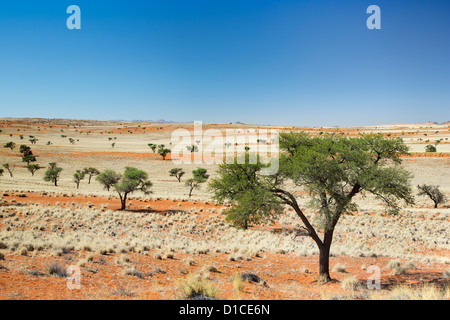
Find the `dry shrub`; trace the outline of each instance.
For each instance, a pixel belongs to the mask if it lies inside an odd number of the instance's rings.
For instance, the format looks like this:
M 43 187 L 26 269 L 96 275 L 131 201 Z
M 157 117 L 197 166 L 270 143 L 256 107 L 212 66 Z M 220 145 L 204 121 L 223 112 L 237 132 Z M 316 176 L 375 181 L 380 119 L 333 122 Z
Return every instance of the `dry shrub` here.
M 215 299 L 218 294 L 218 289 L 209 281 L 196 274 L 189 275 L 179 284 L 179 288 L 182 290 L 184 298 L 189 299 L 201 300 L 206 299 L 206 300 L 211 299 Z
M 53 262 L 49 264 L 46 269 L 48 274 L 52 275 L 56 275 L 59 277 L 67 277 L 67 271 L 65 267 L 61 264 L 57 262 Z
M 353 291 L 359 288 L 360 287 L 360 283 L 358 278 L 354 276 L 351 276 L 346 278 L 341 281 L 341 287 L 346 290 L 350 290 Z

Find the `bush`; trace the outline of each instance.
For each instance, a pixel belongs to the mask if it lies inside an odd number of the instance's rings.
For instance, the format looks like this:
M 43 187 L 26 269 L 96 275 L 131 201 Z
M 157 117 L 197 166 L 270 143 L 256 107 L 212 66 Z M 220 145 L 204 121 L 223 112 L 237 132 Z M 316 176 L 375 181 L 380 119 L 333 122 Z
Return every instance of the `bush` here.
M 134 267 L 130 268 L 128 268 L 124 270 L 125 275 L 130 275 L 135 276 L 139 278 L 143 278 L 143 273 L 139 270 Z
M 65 267 L 59 263 L 57 262 L 53 262 L 47 266 L 47 273 L 51 275 L 56 275 L 59 277 L 67 277 L 67 271 Z
M 207 280 L 198 275 L 189 275 L 184 281 L 180 283 L 179 287 L 183 292 L 184 298 L 195 300 L 203 299 L 207 300 L 208 299 L 215 299 L 218 293 L 218 289 L 212 284 Z
M 339 264 L 339 263 L 335 265 L 333 269 L 334 272 L 346 273 L 347 272 L 345 266 L 341 264 Z
M 434 153 L 432 152 L 437 152 L 437 148 L 433 145 L 428 145 L 425 147 L 425 151 L 427 152 Z
M 351 290 L 353 291 L 359 288 L 360 287 L 360 283 L 358 279 L 354 276 L 353 276 L 345 278 L 341 282 L 341 287 L 346 290 Z

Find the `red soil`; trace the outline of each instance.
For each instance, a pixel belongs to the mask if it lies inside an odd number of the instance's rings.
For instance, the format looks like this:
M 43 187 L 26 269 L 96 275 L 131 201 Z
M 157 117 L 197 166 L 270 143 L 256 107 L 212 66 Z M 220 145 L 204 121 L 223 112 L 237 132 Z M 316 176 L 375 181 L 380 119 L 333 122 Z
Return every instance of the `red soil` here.
M 274 300 L 291 299 L 318 299 L 338 296 L 356 299 L 362 298 L 354 292 L 342 289 L 340 281 L 350 276 L 356 276 L 364 287 L 369 274 L 361 266 L 378 265 L 381 270 L 381 286 L 385 289 L 397 284 L 409 284 L 413 285 L 430 282 L 440 285 L 449 284 L 442 276 L 445 266 L 439 265 L 416 265 L 418 269 L 412 269 L 403 275 L 391 275 L 392 271 L 385 268 L 391 259 L 387 257 L 351 257 L 339 256 L 330 258 L 331 267 L 338 263 L 346 266 L 346 273 L 332 272 L 331 277 L 336 280 L 323 285 L 317 283 L 318 256 L 299 257 L 292 254 L 280 254 L 265 252 L 249 261 L 245 260 L 231 261 L 228 254 L 210 252 L 206 254 L 189 255 L 181 252 L 173 252 L 173 258 L 158 259 L 155 255 L 156 250 L 150 251 L 146 255 L 132 252 L 124 254 L 114 253 L 105 255 L 94 254 L 94 259 L 81 268 L 81 289 L 67 289 L 67 279 L 47 274 L 46 267 L 52 262 L 58 262 L 65 266 L 74 265 L 93 253 L 84 251 L 69 252 L 61 257 L 56 257 L 44 252 L 38 252 L 24 256 L 4 250 L 5 258 L 0 264 L 0 299 L 158 299 L 171 299 L 180 297 L 181 291 L 178 285 L 188 274 L 198 272 L 206 266 L 215 266 L 219 272 L 209 272 L 210 281 L 219 289 L 218 299 L 269 299 Z M 18 193 L 3 196 L 3 200 L 10 203 L 13 199 L 22 203 L 37 203 L 55 206 L 69 206 L 73 203 L 81 205 L 106 206 L 113 210 L 120 208 L 117 199 L 109 200 L 103 197 L 83 196 L 64 197 L 59 195 L 27 193 L 22 198 Z M 173 210 L 206 209 L 199 215 L 200 221 L 208 215 L 207 209 L 218 208 L 214 204 L 190 201 L 154 200 L 134 200 L 130 210 L 142 212 L 149 204 L 152 211 L 163 212 Z M 247 272 L 256 274 L 266 282 L 267 286 L 254 283 L 245 283 L 243 291 L 238 291 L 233 286 L 233 276 Z M 145 275 L 141 278 L 124 274 L 125 266 L 116 262 L 123 254 L 132 261 L 127 265 L 135 267 Z M 192 264 L 186 263 L 188 257 L 196 262 Z M 450 252 L 440 252 L 445 256 Z

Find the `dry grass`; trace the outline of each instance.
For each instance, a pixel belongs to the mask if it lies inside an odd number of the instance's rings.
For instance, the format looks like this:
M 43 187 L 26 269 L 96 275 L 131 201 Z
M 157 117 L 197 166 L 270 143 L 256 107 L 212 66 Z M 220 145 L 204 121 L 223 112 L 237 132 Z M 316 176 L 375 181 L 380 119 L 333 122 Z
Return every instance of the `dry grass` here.
M 208 280 L 197 274 L 190 274 L 184 279 L 179 283 L 179 288 L 182 292 L 182 297 L 186 299 L 201 299 L 199 300 L 208 299 L 213 299 L 217 297 L 219 291 L 217 287 Z

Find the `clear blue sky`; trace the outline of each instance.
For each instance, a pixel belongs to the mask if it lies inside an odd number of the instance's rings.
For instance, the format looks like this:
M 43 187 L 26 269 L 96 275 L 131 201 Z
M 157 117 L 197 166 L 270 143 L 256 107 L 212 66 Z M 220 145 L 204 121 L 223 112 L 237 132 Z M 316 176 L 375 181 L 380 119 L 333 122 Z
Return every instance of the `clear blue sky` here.
M 246 123 L 309 126 L 349 126 L 450 120 L 450 0 L 421 1 L 407 0 L 323 0 L 295 1 L 273 0 L 236 0 L 82 1 L 0 1 L 0 117 L 25 117 L 99 119 L 158 119 L 225 123 L 239 121 Z M 382 30 L 368 30 L 366 8 L 373 3 L 381 8 Z M 73 3 L 81 8 L 81 30 L 67 30 L 67 7 Z

